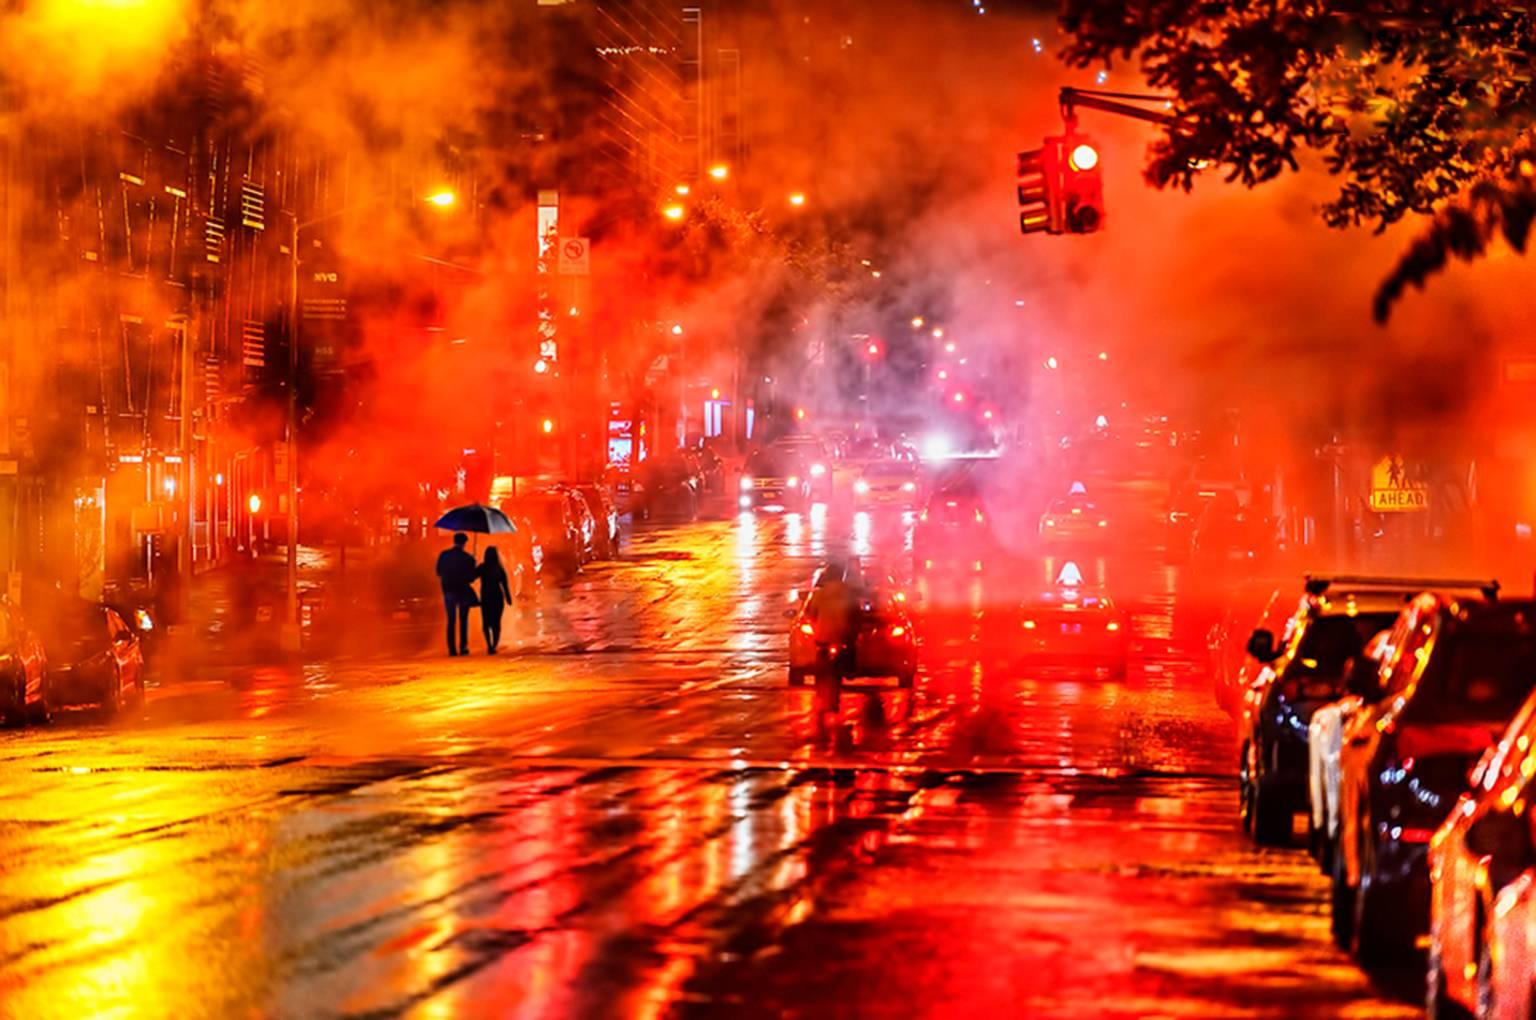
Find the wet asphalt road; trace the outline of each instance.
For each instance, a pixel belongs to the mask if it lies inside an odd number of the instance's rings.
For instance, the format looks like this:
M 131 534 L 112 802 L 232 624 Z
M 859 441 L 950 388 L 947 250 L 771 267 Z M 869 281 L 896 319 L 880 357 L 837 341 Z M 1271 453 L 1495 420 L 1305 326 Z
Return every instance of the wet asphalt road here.
M 819 516 L 746 518 L 648 529 L 630 541 L 624 562 L 593 567 L 569 592 L 548 592 L 539 611 L 508 622 L 511 648 L 498 658 L 411 658 L 208 675 L 156 688 L 141 713 L 108 724 L 86 713 L 61 714 L 50 728 L 0 734 L 0 1017 L 873 1017 L 1416 1016 L 1411 989 L 1374 989 L 1328 941 L 1324 882 L 1302 850 L 1256 851 L 1236 829 L 1230 724 L 1211 702 L 1209 678 L 1168 644 L 1177 571 L 1149 570 L 1133 603 L 1136 660 L 1126 681 L 987 673 L 959 658 L 926 667 L 912 695 L 870 685 L 845 698 L 836 731 L 819 733 L 811 692 L 784 685 L 785 601 L 827 551 L 850 541 L 896 559 L 903 536 Z

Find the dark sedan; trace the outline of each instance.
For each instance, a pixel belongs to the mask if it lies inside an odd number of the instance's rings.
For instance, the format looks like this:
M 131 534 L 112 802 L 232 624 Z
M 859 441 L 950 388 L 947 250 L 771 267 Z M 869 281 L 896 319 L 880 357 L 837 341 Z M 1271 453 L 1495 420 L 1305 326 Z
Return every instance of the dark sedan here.
M 138 633 L 112 606 L 80 599 L 50 608 L 42 622 L 49 665 L 49 701 L 56 706 L 98 706 L 111 715 L 142 701 L 145 691 L 143 654 Z

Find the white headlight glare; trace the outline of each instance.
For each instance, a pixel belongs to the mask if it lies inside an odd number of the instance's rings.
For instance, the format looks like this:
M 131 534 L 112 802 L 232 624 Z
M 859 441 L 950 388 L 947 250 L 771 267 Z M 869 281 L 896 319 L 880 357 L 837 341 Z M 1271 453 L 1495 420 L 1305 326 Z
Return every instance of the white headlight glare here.
M 815 464 L 811 466 L 810 472 L 813 477 L 819 477 L 825 474 L 826 470 L 825 466 L 821 464 Z
M 752 478 L 744 476 L 740 481 L 740 489 L 746 491 L 753 488 L 754 483 Z
M 868 482 L 862 479 L 856 481 L 854 488 L 856 492 L 860 494 L 866 494 L 870 491 L 870 486 Z

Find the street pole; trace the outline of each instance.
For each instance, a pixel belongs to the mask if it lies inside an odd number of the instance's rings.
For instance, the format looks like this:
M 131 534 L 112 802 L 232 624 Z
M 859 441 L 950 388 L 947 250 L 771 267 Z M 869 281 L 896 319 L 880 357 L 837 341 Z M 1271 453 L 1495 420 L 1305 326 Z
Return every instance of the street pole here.
M 297 449 L 300 315 L 299 294 L 299 249 L 300 223 L 296 209 L 292 214 L 290 302 L 290 328 L 288 358 L 288 391 L 286 439 L 287 451 L 287 523 L 286 602 L 285 621 L 282 634 L 282 646 L 285 651 L 296 652 L 300 646 L 300 636 L 297 583 L 297 546 L 299 519 L 298 506 L 298 462 Z

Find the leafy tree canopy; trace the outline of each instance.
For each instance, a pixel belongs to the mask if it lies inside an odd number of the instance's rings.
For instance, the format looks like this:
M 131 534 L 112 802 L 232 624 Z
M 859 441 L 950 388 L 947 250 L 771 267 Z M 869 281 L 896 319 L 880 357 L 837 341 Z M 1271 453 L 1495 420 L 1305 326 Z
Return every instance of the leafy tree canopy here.
M 1230 180 L 1252 187 L 1297 167 L 1297 151 L 1315 149 L 1342 183 L 1321 214 L 1333 227 L 1372 225 L 1379 231 L 1413 213 L 1431 216 L 1429 227 L 1409 248 L 1376 293 L 1374 312 L 1383 321 L 1406 285 L 1419 286 L 1451 258 L 1476 259 L 1499 234 L 1523 253 L 1536 209 L 1536 82 L 1536 16 L 1526 4 L 1474 0 L 1063 0 L 1060 22 L 1070 38 L 1065 59 L 1079 67 L 1137 59 L 1152 88 L 1170 97 L 1176 122 L 1152 147 L 1146 174 L 1153 185 L 1189 188 L 1201 169 L 1219 167 Z

